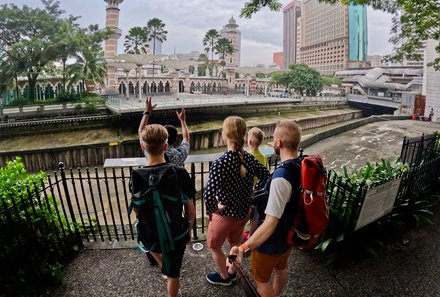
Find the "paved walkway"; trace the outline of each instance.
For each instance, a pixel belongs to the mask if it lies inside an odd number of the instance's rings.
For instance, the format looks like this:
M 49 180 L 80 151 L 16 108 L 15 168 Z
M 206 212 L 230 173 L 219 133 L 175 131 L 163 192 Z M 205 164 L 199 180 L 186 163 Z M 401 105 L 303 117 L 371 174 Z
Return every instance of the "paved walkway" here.
M 362 254 L 349 255 L 337 266 L 326 266 L 321 255 L 316 252 L 309 253 L 294 250 L 289 260 L 290 271 L 288 284 L 283 296 L 341 296 L 345 297 L 418 296 L 440 296 L 440 227 L 440 207 L 437 207 L 437 214 L 434 218 L 434 225 L 429 225 L 419 229 L 410 230 L 380 251 L 378 257 L 362 258 Z M 165 296 L 166 288 L 158 268 L 149 267 L 145 256 L 138 249 L 122 249 L 118 250 L 85 250 L 65 269 L 61 286 L 49 292 L 45 296 L 68 296 L 72 297 L 89 296 L 155 296 Z M 182 274 L 182 284 L 185 297 L 204 297 L 244 296 L 240 284 L 235 284 L 231 287 L 218 287 L 207 284 L 204 275 L 212 270 L 212 261 L 206 244 L 204 250 L 197 252 L 188 247 L 184 260 Z M 400 239 L 406 239 L 410 242 L 403 246 Z M 248 267 L 250 261 L 246 259 L 243 266 Z
M 289 259 L 290 272 L 288 284 L 283 296 L 367 296 L 380 296 L 440 296 L 440 205 L 438 205 L 433 221 L 435 225 L 428 225 L 418 229 L 412 229 L 392 240 L 379 253 L 377 257 L 365 257 L 360 251 L 347 255 L 336 265 L 331 266 L 325 265 L 325 260 L 319 252 L 304 252 L 295 250 Z M 160 276 L 160 271 L 156 268 L 149 267 L 145 256 L 138 249 L 113 249 L 111 250 L 85 250 L 64 269 L 62 285 L 47 293 L 46 296 L 163 296 L 166 290 L 165 282 Z M 188 247 L 184 260 L 182 274 L 183 295 L 189 297 L 244 296 L 241 287 L 237 284 L 229 288 L 212 286 L 206 282 L 205 275 L 213 270 L 213 263 L 204 241 L 204 250 L 197 252 Z M 421 135 L 422 132 L 428 133 L 440 129 L 436 124 L 411 121 L 400 121 L 371 125 L 368 134 L 373 135 L 383 135 L 373 131 L 383 131 L 391 127 L 397 131 L 405 130 L 410 131 L 412 136 Z M 374 144 L 377 151 L 392 150 L 391 147 L 381 147 L 387 143 L 385 136 Z M 326 145 L 321 151 L 329 159 L 334 146 Z M 333 138 L 328 141 L 354 141 L 352 131 L 350 138 Z M 401 145 L 401 139 L 393 138 L 392 147 Z M 248 269 L 249 261 L 245 260 L 244 267 Z M 350 146 L 345 146 L 349 152 L 354 149 Z M 367 141 L 368 145 L 373 145 Z

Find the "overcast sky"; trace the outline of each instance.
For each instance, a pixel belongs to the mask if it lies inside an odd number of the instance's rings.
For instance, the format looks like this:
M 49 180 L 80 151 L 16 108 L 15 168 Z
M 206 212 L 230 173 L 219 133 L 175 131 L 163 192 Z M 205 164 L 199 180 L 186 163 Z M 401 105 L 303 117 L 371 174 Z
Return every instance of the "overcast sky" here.
M 241 66 L 253 66 L 257 64 L 271 64 L 273 51 L 282 51 L 282 12 L 272 12 L 265 8 L 261 10 L 249 20 L 237 17 L 243 5 L 248 0 L 125 0 L 120 6 L 119 28 L 122 29 L 123 35 L 119 42 L 119 50 L 122 51 L 123 37 L 132 26 L 145 26 L 149 19 L 156 17 L 164 22 L 168 31 L 167 40 L 163 45 L 162 50 L 164 54 L 172 54 L 175 48 L 177 53 L 186 53 L 194 50 L 202 52 L 203 48 L 202 41 L 204 34 L 210 29 L 214 28 L 219 30 L 232 16 L 236 19 L 242 34 Z M 390 53 L 392 49 L 392 45 L 388 43 L 391 20 L 391 16 L 368 8 L 368 55 L 378 54 L 382 55 Z M 85 27 L 91 24 L 98 24 L 102 28 L 105 23 L 105 10 L 106 4 L 104 0 L 60 0 L 62 9 L 68 14 L 81 17 L 79 23 Z M 14 2 L 18 6 L 25 4 L 32 7 L 41 6 L 41 0 L 0 0 L 0 4 L 10 3 Z M 285 5 L 292 1 L 284 0 L 281 4 Z

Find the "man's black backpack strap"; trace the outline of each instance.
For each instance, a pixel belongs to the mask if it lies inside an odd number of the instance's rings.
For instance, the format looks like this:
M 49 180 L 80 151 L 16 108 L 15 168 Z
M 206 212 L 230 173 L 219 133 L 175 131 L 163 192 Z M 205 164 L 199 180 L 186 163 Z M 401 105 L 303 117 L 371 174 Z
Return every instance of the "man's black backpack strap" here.
M 189 203 L 189 198 L 180 190 L 178 178 L 178 173 L 174 165 L 168 164 L 157 167 L 134 169 L 132 173 L 132 200 L 128 210 L 130 214 L 133 207 L 137 207 L 138 213 L 138 221 L 134 228 L 138 231 L 137 243 L 140 249 L 144 252 L 148 252 L 157 248 L 158 243 L 163 253 L 175 250 L 175 242 L 183 238 L 188 235 L 188 228 L 180 224 L 181 221 L 186 221 L 182 218 L 176 218 L 182 213 L 181 205 Z M 163 192 L 170 193 L 169 189 L 173 195 L 169 195 Z M 177 228 L 171 223 L 178 224 Z M 140 233 L 145 234 L 142 237 Z

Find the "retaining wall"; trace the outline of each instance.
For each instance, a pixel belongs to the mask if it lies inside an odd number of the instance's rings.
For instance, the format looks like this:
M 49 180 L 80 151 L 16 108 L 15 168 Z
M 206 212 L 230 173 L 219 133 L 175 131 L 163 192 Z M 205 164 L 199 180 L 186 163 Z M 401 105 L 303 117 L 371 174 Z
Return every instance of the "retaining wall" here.
M 46 171 L 56 169 L 59 162 L 63 162 L 66 168 L 89 167 L 102 166 L 106 158 L 117 158 L 138 157 L 142 156 L 138 140 L 131 140 L 122 142 L 112 146 L 108 143 L 103 143 L 87 145 L 78 145 L 58 148 L 44 149 L 24 150 L 12 152 L 0 152 L 0 166 L 4 166 L 7 161 L 13 159 L 17 156 L 21 157 L 26 169 L 32 172 L 42 170 Z M 191 146 L 192 150 L 200 150 L 212 148 L 216 148 L 224 146 L 221 135 L 221 129 L 212 129 L 203 131 L 191 132 Z M 357 111 L 338 115 L 325 116 L 301 119 L 298 122 L 303 130 L 313 129 L 336 123 L 358 118 L 362 116 L 361 111 Z M 271 123 L 259 126 L 265 133 L 266 138 L 271 138 L 277 123 Z

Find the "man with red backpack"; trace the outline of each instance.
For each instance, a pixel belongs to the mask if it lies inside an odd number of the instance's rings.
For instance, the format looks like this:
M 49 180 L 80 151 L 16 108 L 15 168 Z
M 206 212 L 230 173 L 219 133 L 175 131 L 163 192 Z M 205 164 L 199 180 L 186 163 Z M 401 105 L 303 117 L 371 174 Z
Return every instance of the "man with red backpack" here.
M 301 129 L 294 121 L 284 121 L 277 124 L 273 136 L 275 153 L 280 157 L 281 164 L 274 172 L 267 186 L 268 192 L 267 204 L 259 213 L 259 225 L 257 229 L 247 241 L 240 246 L 231 247 L 230 255 L 237 255 L 237 262 L 240 263 L 245 252 L 252 249 L 251 258 L 251 271 L 256 283 L 258 293 L 263 297 L 280 296 L 288 280 L 287 262 L 292 248 L 287 243 L 288 234 L 293 225 L 294 218 L 297 211 L 300 194 L 301 170 L 301 159 L 298 155 L 298 148 L 301 138 Z

